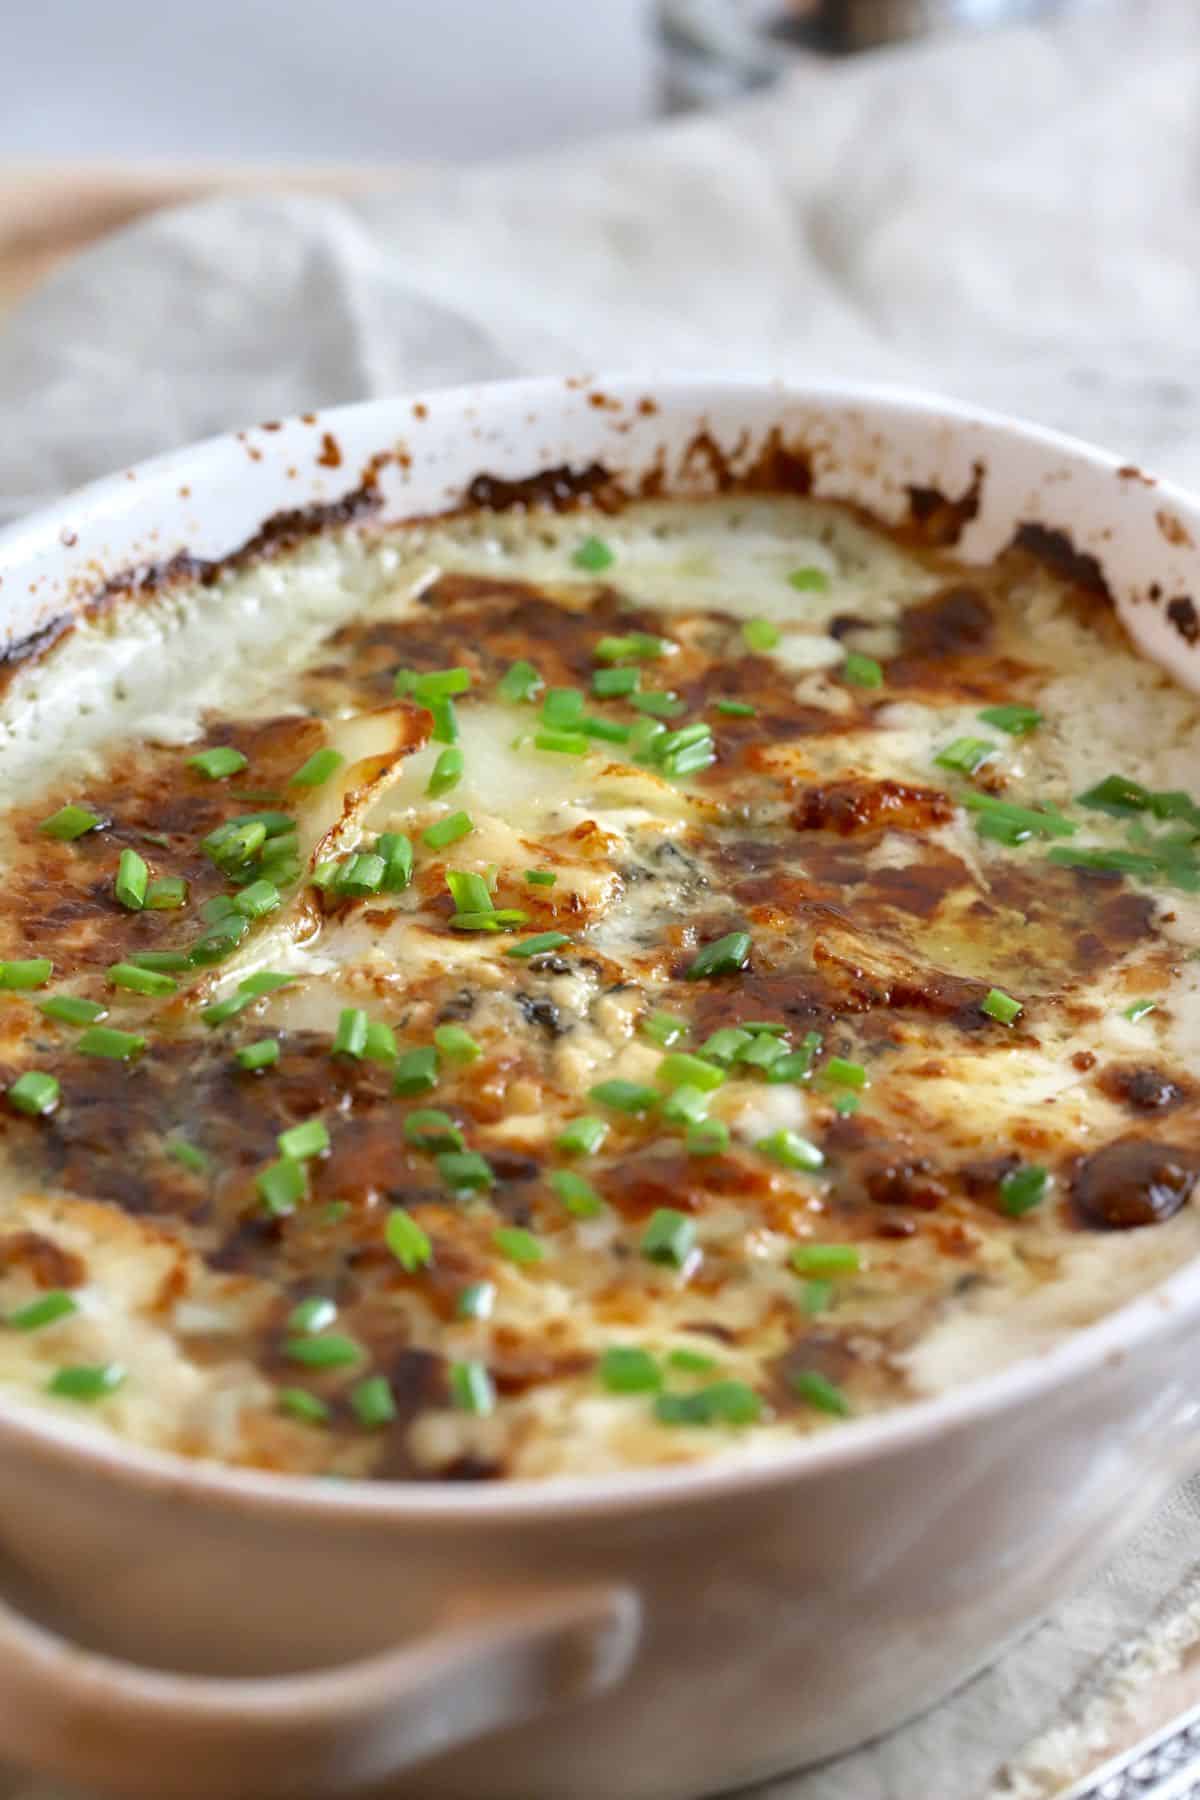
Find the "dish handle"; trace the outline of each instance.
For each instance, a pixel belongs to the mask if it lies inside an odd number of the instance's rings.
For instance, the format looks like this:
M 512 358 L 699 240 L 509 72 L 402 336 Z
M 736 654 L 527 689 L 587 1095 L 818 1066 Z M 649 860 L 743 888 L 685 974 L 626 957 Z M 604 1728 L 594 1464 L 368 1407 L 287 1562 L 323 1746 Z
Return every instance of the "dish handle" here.
M 212 1796 L 330 1800 L 391 1777 L 482 1734 L 604 1692 L 622 1679 L 636 1650 L 641 1616 L 636 1594 L 619 1586 L 558 1589 L 495 1602 L 486 1613 L 445 1623 L 420 1639 L 366 1658 L 315 1672 L 231 1679 L 158 1671 L 86 1650 L 43 1628 L 0 1598 L 0 1756 L 50 1774 L 153 1800 L 212 1800 Z

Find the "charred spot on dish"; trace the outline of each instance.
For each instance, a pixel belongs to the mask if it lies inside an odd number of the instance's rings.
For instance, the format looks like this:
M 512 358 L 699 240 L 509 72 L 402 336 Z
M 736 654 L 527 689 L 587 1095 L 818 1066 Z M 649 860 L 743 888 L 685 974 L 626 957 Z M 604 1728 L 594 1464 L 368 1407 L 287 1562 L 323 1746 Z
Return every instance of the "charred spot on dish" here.
M 1178 595 L 1169 600 L 1166 609 L 1167 616 L 1184 642 L 1190 646 L 1194 644 L 1200 636 L 1200 621 L 1195 604 L 1189 595 Z
M 1013 546 L 1021 550 L 1062 579 L 1112 605 L 1113 597 L 1100 563 L 1093 554 L 1078 550 L 1067 532 L 1036 521 L 1027 521 L 1019 524 L 1012 540 Z
M 1159 1224 L 1172 1217 L 1190 1199 L 1200 1169 L 1200 1150 L 1139 1138 L 1124 1138 L 1109 1144 L 1081 1160 L 1073 1180 L 1073 1197 L 1083 1224 L 1105 1230 L 1123 1230 Z
M 984 465 L 976 460 L 972 465 L 972 478 L 966 489 L 956 498 L 949 497 L 935 487 L 909 484 L 906 489 L 909 498 L 910 530 L 917 541 L 936 549 L 948 549 L 958 544 L 964 530 L 978 515 L 982 499 L 984 480 Z

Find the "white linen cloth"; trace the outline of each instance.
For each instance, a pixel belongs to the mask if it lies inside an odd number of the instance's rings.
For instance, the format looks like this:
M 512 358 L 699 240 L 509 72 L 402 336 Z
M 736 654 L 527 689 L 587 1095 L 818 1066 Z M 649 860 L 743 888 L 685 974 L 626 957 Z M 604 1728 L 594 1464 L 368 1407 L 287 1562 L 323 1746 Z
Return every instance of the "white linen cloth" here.
M 1136 461 L 1200 486 L 1200 30 L 1194 0 L 1125 0 L 1034 27 L 803 68 L 784 89 L 741 109 L 519 164 L 423 172 L 361 199 L 235 198 L 158 216 L 97 247 L 40 288 L 0 332 L 0 517 L 14 515 L 102 472 L 228 426 L 395 390 L 511 373 L 688 369 L 912 381 L 1103 440 Z M 886 1740 L 818 1770 L 770 1783 L 754 1800 L 1043 1800 L 1074 1775 L 1126 1695 L 1200 1636 L 1200 1485 L 1182 1491 L 1108 1570 L 954 1698 Z M 55 1784 L 14 1778 L 7 1800 L 65 1800 Z

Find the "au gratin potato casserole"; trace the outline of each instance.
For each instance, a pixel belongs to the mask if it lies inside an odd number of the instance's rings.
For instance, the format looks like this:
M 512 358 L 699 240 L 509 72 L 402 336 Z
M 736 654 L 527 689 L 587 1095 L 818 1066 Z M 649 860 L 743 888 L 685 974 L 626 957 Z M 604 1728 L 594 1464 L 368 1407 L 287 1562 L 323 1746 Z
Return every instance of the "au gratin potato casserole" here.
M 282 1471 L 380 1479 L 551 1476 L 771 1451 L 1030 1355 L 1146 1287 L 1196 1252 L 1200 971 L 1200 703 L 1135 654 L 1087 571 L 1018 544 L 984 569 L 827 503 L 785 494 L 548 509 L 484 488 L 495 504 L 400 528 L 359 521 L 116 596 L 14 672 L 0 710 L 5 875 L 1 903 L 0 1389 L 154 1447 Z

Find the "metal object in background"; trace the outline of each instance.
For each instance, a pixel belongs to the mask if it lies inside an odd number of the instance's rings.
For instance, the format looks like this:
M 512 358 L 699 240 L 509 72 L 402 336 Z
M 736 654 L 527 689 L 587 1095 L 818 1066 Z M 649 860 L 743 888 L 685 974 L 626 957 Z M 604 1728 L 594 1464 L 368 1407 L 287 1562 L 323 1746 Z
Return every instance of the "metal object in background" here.
M 935 33 L 1028 21 L 1071 5 L 1072 0 L 657 0 L 657 26 L 663 55 L 662 98 L 666 111 L 678 111 L 711 104 L 770 85 L 800 58 L 844 55 Z
M 1170 1725 L 1108 1762 L 1060 1796 L 1060 1800 L 1200 1800 L 1200 1704 L 1177 1717 Z

